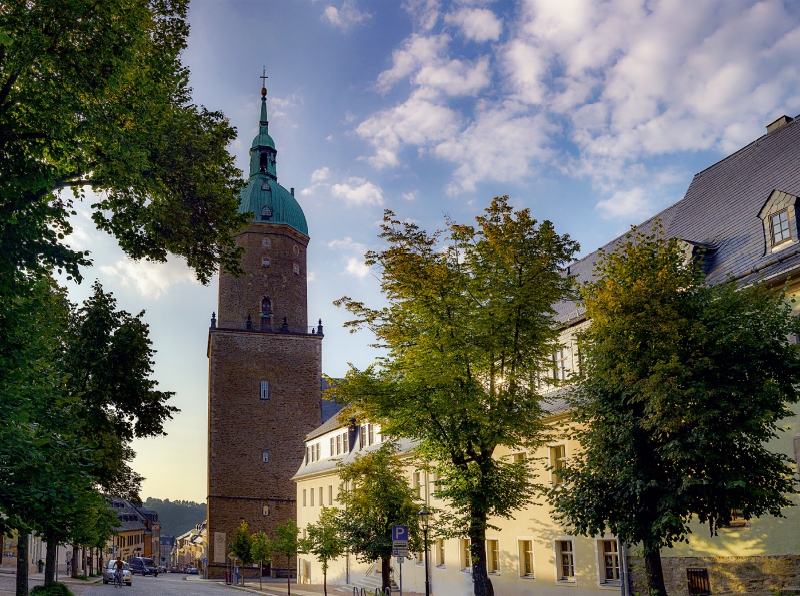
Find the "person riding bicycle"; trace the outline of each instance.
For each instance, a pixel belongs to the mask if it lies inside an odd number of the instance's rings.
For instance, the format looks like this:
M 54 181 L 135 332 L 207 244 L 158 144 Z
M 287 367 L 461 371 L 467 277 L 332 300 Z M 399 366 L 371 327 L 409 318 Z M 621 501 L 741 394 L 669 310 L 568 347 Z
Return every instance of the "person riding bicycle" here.
M 114 564 L 114 578 L 115 584 L 122 584 L 124 564 L 120 556 L 118 556 Z

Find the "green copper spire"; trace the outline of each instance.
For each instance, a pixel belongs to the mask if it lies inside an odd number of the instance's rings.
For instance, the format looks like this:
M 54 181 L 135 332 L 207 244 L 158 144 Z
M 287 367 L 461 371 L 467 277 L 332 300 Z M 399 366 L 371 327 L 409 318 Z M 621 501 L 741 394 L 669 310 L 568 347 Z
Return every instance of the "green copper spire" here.
M 259 125 L 259 134 L 254 138 L 250 151 L 251 156 L 250 175 L 248 183 L 241 194 L 239 213 L 253 213 L 252 221 L 267 223 L 288 225 L 308 237 L 307 223 L 303 211 L 294 197 L 293 191 L 288 191 L 277 182 L 276 161 L 277 151 L 273 140 L 268 133 L 268 121 L 266 101 L 267 93 L 266 87 L 262 87 L 261 92 L 262 98 Z M 267 78 L 264 73 L 262 80 Z

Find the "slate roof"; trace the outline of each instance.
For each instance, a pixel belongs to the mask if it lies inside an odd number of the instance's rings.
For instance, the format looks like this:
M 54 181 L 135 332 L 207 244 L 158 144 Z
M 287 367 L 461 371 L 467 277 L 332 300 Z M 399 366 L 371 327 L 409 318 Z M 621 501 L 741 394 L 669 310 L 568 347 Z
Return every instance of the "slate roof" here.
M 800 197 L 800 122 L 796 119 L 781 128 L 765 135 L 736 152 L 695 175 L 683 199 L 636 227 L 649 232 L 655 219 L 660 219 L 666 235 L 710 246 L 711 250 L 706 263 L 708 283 L 721 283 L 730 275 L 746 283 L 774 276 L 800 266 L 800 252 L 792 247 L 778 253 L 767 253 L 762 222 L 758 215 L 774 189 Z M 570 272 L 580 283 L 591 279 L 599 251 L 594 251 L 570 266 Z M 582 311 L 576 303 L 567 301 L 555 305 L 558 321 L 567 324 L 582 317 Z M 625 235 L 606 244 L 601 250 L 610 251 Z

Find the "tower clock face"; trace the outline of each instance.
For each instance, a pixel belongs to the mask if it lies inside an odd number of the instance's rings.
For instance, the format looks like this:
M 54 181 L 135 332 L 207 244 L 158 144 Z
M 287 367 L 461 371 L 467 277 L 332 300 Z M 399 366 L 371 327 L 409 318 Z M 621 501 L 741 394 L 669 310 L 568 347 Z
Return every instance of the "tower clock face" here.
M 270 248 L 271 246 L 271 242 L 269 238 L 263 238 L 262 240 L 262 244 L 263 248 Z

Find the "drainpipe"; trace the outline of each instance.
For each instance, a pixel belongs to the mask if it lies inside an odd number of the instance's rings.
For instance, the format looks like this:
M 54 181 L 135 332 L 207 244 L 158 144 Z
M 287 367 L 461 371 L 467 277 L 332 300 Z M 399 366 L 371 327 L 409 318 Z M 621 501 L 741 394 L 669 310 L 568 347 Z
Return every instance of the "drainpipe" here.
M 627 552 L 624 544 L 620 540 L 621 562 L 621 581 L 620 585 L 621 591 L 621 596 L 630 596 L 628 571 Z

